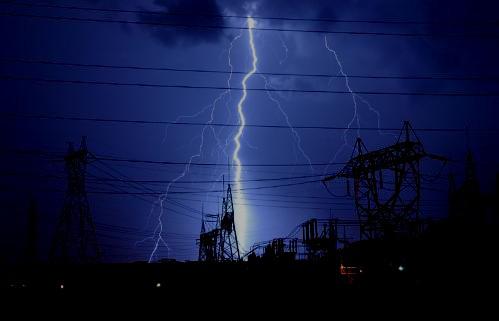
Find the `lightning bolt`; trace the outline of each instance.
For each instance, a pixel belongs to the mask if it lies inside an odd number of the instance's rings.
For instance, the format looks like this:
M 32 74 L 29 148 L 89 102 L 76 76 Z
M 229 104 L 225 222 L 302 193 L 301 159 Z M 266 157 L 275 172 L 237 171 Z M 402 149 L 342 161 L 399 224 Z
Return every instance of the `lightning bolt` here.
M 149 263 L 153 261 L 160 246 L 164 245 L 167 251 L 168 256 L 170 249 L 165 239 L 163 219 L 165 214 L 164 204 L 168 201 L 168 195 L 173 185 L 177 182 L 185 177 L 189 174 L 191 165 L 194 159 L 202 157 L 205 143 L 205 135 L 207 130 L 210 129 L 219 151 L 218 156 L 219 161 L 221 153 L 228 157 L 227 151 L 229 143 L 229 139 L 225 139 L 225 144 L 222 143 L 219 137 L 221 131 L 217 133 L 212 125 L 215 119 L 215 114 L 217 107 L 224 97 L 228 95 L 229 97 L 225 104 L 228 111 L 229 119 L 231 115 L 229 104 L 231 95 L 231 82 L 233 74 L 233 66 L 231 60 L 231 53 L 234 43 L 243 35 L 240 33 L 233 38 L 228 49 L 228 64 L 230 68 L 230 72 L 227 81 L 228 88 L 224 91 L 210 104 L 204 107 L 199 111 L 191 115 L 183 115 L 176 118 L 175 123 L 185 119 L 196 118 L 210 110 L 210 117 L 203 127 L 200 137 L 200 143 L 198 147 L 198 152 L 190 157 L 181 174 L 176 177 L 168 184 L 164 193 L 159 196 L 151 209 L 148 220 L 149 222 L 155 208 L 159 205 L 160 210 L 157 219 L 157 223 L 152 235 L 139 242 L 136 242 L 136 246 L 141 243 L 150 240 L 154 240 L 154 245 L 148 259 Z M 168 136 L 168 131 L 170 124 L 165 128 L 165 135 L 163 141 L 164 143 Z
M 168 195 L 172 186 L 177 182 L 183 178 L 188 175 L 192 163 L 196 158 L 201 157 L 204 144 L 204 137 L 205 131 L 209 127 L 205 126 L 202 133 L 198 153 L 190 157 L 188 162 L 185 166 L 183 172 L 170 182 L 167 186 L 165 193 L 160 196 L 158 202 L 160 206 L 160 212 L 157 219 L 157 224 L 152 236 L 146 239 L 154 239 L 154 244 L 153 249 L 149 256 L 148 262 L 151 263 L 155 257 L 157 251 L 160 245 L 162 244 L 166 247 L 167 251 L 167 255 L 169 255 L 169 251 L 170 249 L 163 235 L 163 218 L 165 211 L 164 207 L 164 203 L 168 201 Z
M 360 125 L 359 108 L 357 100 L 363 103 L 368 107 L 369 111 L 376 115 L 377 121 L 378 133 L 381 135 L 394 135 L 389 133 L 385 133 L 380 130 L 381 116 L 379 111 L 373 107 L 371 103 L 361 96 L 354 92 L 350 85 L 350 81 L 348 76 L 345 72 L 341 61 L 336 51 L 331 47 L 329 43 L 326 34 L 324 37 L 324 44 L 326 49 L 331 53 L 332 53 L 339 68 L 340 73 L 343 77 L 345 81 L 345 85 L 351 96 L 353 102 L 354 110 L 352 118 L 343 132 L 343 143 L 334 155 L 334 156 L 330 161 L 330 163 L 335 161 L 339 154 L 344 148 L 349 146 L 348 142 L 347 133 L 351 128 L 354 122 L 356 122 L 357 127 L 357 137 L 360 137 Z M 324 172 L 327 172 L 329 166 L 327 166 Z
M 257 54 L 254 42 L 253 28 L 255 27 L 256 22 L 251 16 L 247 16 L 247 27 L 252 60 L 252 68 L 243 78 L 241 84 L 243 93 L 237 105 L 237 111 L 239 119 L 239 126 L 236 135 L 232 138 L 235 145 L 232 157 L 232 160 L 235 166 L 235 182 L 236 190 L 241 190 L 242 163 L 239 154 L 241 147 L 241 139 L 243 135 L 246 124 L 246 118 L 244 112 L 244 104 L 248 96 L 247 89 L 247 81 L 256 73 L 258 60 Z M 240 208 L 236 220 L 236 225 L 240 232 L 238 236 L 240 243 L 244 246 L 246 243 L 245 237 L 246 229 L 246 219 L 247 219 L 245 210 Z M 241 193 L 239 199 L 243 199 Z
M 283 116 L 285 120 L 287 125 L 291 132 L 295 141 L 296 147 L 308 163 L 311 171 L 314 172 L 314 168 L 313 168 L 311 159 L 304 150 L 301 143 L 301 138 L 299 134 L 296 130 L 292 125 L 290 121 L 289 116 L 283 108 L 280 102 L 268 90 L 273 88 L 268 78 L 262 75 L 261 76 L 265 82 L 265 87 L 267 90 L 266 92 L 270 100 L 276 105 L 280 112 Z
M 331 47 L 329 45 L 326 34 L 324 37 L 324 43 L 327 50 L 332 53 L 339 68 L 339 72 L 343 77 L 345 81 L 345 85 L 347 89 L 351 95 L 353 103 L 354 109 L 352 118 L 348 124 L 346 129 L 343 132 L 343 143 L 340 147 L 335 154 L 333 158 L 330 162 L 334 162 L 339 154 L 345 147 L 349 146 L 348 141 L 347 134 L 351 127 L 355 121 L 357 125 L 357 136 L 360 137 L 360 120 L 358 112 L 357 96 L 352 89 L 350 85 L 349 77 L 344 71 L 343 66 L 340 60 L 336 51 Z M 329 168 L 329 166 L 326 166 L 325 173 Z
M 383 135 L 388 135 L 394 137 L 398 137 L 396 134 L 388 132 L 385 132 L 380 129 L 381 125 L 381 113 L 375 108 L 373 106 L 370 102 L 361 96 L 357 94 L 356 93 L 356 97 L 363 103 L 368 107 L 369 111 L 375 114 L 377 119 L 377 122 L 378 134 Z
M 231 92 L 231 83 L 233 75 L 232 55 L 232 51 L 234 44 L 237 40 L 241 38 L 243 32 L 241 32 L 234 37 L 230 43 L 228 50 L 227 61 L 230 71 L 229 76 L 227 80 L 227 89 L 222 95 L 228 94 L 230 98 L 226 101 L 227 117 L 226 123 L 229 123 L 232 116 L 232 109 L 230 108 Z M 221 159 L 225 160 L 229 159 L 228 153 L 227 151 L 230 145 L 230 137 L 233 131 L 225 138 L 225 142 L 223 145 L 218 137 L 220 137 L 224 128 L 221 128 L 218 133 L 212 132 L 217 142 L 218 151 L 217 156 L 217 163 L 220 163 Z M 222 171 L 218 176 L 211 185 L 211 190 L 213 190 L 218 181 L 221 181 L 224 175 Z M 216 173 L 217 169 L 215 169 L 212 174 L 212 177 L 217 175 Z M 205 201 L 208 201 L 208 193 L 205 196 Z M 223 158 L 220 157 L 223 156 Z
M 288 48 L 286 44 L 286 43 L 281 35 L 282 34 L 279 34 L 279 38 L 281 42 L 281 45 L 284 50 L 284 56 L 279 62 L 280 66 L 281 65 L 287 60 L 288 56 L 289 49 Z

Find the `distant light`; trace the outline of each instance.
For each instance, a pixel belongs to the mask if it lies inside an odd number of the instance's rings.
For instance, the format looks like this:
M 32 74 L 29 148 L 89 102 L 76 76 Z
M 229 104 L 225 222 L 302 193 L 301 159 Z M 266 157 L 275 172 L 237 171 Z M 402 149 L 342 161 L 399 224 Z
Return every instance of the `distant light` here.
M 363 273 L 363 270 L 361 269 L 360 268 L 359 273 Z
M 8 285 L 12 288 L 26 288 L 27 286 L 27 284 L 25 283 L 11 283 Z
M 64 289 L 64 284 L 60 284 L 59 288 L 60 286 L 60 289 Z
M 400 265 L 398 268 L 398 269 L 400 272 L 404 271 L 405 267 L 404 269 L 404 266 Z
M 156 283 L 156 288 L 160 288 L 161 287 L 161 283 L 157 282 L 159 283 Z

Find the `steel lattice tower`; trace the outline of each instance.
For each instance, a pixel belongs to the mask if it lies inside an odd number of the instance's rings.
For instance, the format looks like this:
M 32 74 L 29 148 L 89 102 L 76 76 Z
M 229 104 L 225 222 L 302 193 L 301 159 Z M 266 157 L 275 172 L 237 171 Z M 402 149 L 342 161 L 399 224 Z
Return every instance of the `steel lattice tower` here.
M 223 213 L 220 222 L 220 235 L 218 259 L 220 261 L 229 261 L 240 260 L 240 255 L 236 229 L 235 225 L 234 210 L 232 195 L 231 186 L 232 185 L 228 184 L 226 197 L 223 200 Z
M 197 240 L 199 247 L 199 253 L 198 260 L 201 261 L 215 262 L 230 261 L 238 261 L 241 259 L 240 254 L 235 223 L 235 214 L 232 195 L 231 185 L 229 183 L 227 187 L 226 195 L 223 199 L 222 206 L 221 215 L 206 215 L 206 217 L 217 220 L 210 223 L 216 223 L 216 227 L 206 233 L 204 209 L 203 209 L 200 238 Z M 225 181 L 223 181 L 223 191 L 225 188 Z
M 58 263 L 94 263 L 100 261 L 100 251 L 98 247 L 95 232 L 95 228 L 91 214 L 85 186 L 86 168 L 89 161 L 89 153 L 87 148 L 86 137 L 83 136 L 79 150 L 75 150 L 72 143 L 69 143 L 68 151 L 64 159 L 68 181 L 66 194 L 62 211 L 59 222 L 57 226 L 50 252 L 50 261 Z
M 199 250 L 198 260 L 201 261 L 212 262 L 217 261 L 218 255 L 218 248 L 217 243 L 219 239 L 220 229 L 216 228 L 207 232 L 205 224 L 206 223 L 204 211 L 204 206 L 202 212 L 202 219 L 200 237 L 198 240 Z M 216 223 L 218 226 L 218 215 L 207 215 L 208 218 L 216 217 Z
M 347 179 L 347 186 L 349 194 L 349 180 L 353 180 L 353 187 L 356 210 L 358 216 L 360 228 L 360 238 L 372 239 L 392 236 L 399 233 L 410 234 L 418 233 L 421 227 L 419 216 L 420 212 L 421 184 L 421 175 L 420 170 L 421 160 L 426 157 L 445 162 L 445 158 L 427 153 L 419 139 L 408 121 L 405 121 L 396 144 L 369 153 L 361 138 L 357 139 L 351 158 L 342 170 L 336 174 L 325 178 L 324 183 L 336 179 L 343 178 Z
M 203 205 L 202 212 L 202 217 L 200 234 L 200 238 L 197 240 L 199 248 L 198 259 L 198 261 L 206 261 L 206 258 L 205 247 L 202 241 L 203 236 L 206 232 L 204 217 L 204 207 Z

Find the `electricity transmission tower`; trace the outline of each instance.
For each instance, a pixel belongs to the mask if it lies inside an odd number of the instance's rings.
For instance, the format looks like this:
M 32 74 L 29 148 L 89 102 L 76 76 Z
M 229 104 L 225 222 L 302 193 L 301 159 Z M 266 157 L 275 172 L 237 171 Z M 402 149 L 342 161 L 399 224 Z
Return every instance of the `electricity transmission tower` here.
M 220 232 L 219 255 L 219 261 L 229 261 L 240 260 L 240 255 L 235 224 L 234 209 L 232 195 L 231 186 L 232 185 L 228 184 L 226 197 L 224 197 L 223 202 L 223 213 L 220 222 Z
M 338 236 L 337 229 L 337 221 L 332 219 L 324 220 L 311 219 L 301 224 L 302 234 L 302 241 L 306 251 L 307 259 L 310 260 L 326 260 L 333 261 L 336 253 Z M 320 229 L 320 225 L 322 225 L 322 229 Z
M 198 241 L 199 249 L 199 253 L 198 260 L 201 261 L 212 262 L 217 261 L 217 243 L 219 236 L 220 229 L 216 228 L 207 232 L 206 231 L 206 227 L 205 225 L 206 221 L 205 217 L 204 208 L 203 206 L 202 213 L 202 221 L 201 228 L 200 237 Z M 218 215 L 209 215 L 205 215 L 208 219 L 212 218 L 216 218 L 215 222 L 218 226 Z M 213 222 L 212 220 L 208 220 L 208 222 Z
M 369 153 L 361 138 L 357 138 L 351 158 L 344 167 L 336 174 L 325 178 L 323 183 L 342 178 L 347 180 L 347 189 L 350 194 L 350 180 L 353 180 L 353 187 L 354 197 L 360 228 L 360 237 L 369 239 L 389 237 L 399 234 L 416 234 L 420 231 L 421 225 L 419 220 L 421 192 L 421 179 L 420 166 L 423 158 L 429 158 L 445 162 L 446 158 L 427 153 L 409 122 L 405 121 L 403 127 L 396 143 L 392 145 Z
M 199 249 L 198 261 L 212 262 L 231 261 L 240 261 L 240 254 L 235 224 L 234 209 L 232 196 L 231 185 L 228 184 L 226 195 L 223 199 L 221 215 L 206 215 L 210 222 L 216 224 L 216 227 L 209 231 L 206 231 L 204 209 L 203 214 L 200 237 L 198 241 Z
M 98 247 L 95 232 L 95 228 L 90 211 L 85 185 L 86 169 L 89 162 L 89 154 L 86 142 L 86 137 L 83 136 L 79 150 L 75 150 L 73 144 L 69 142 L 68 152 L 64 158 L 67 175 L 67 189 L 63 207 L 52 244 L 50 252 L 50 261 L 58 263 L 94 263 L 100 261 L 100 251 Z

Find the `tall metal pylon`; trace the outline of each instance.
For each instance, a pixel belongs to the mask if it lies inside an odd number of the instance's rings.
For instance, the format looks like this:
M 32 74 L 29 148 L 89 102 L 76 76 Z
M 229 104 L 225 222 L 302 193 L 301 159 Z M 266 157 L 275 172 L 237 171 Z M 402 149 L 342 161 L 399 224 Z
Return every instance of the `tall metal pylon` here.
M 203 236 L 206 232 L 204 217 L 204 203 L 202 206 L 202 217 L 201 224 L 200 237 L 198 241 L 199 250 L 198 257 L 198 261 L 205 261 L 206 259 L 205 251 L 204 247 L 202 243 L 202 238 Z
M 420 231 L 421 225 L 419 220 L 421 192 L 421 180 L 420 165 L 423 158 L 429 158 L 441 161 L 446 161 L 444 157 L 427 153 L 409 122 L 405 121 L 403 127 L 396 143 L 387 147 L 374 151 L 368 152 L 361 138 L 357 139 L 351 158 L 342 170 L 336 174 L 325 178 L 323 183 L 340 178 L 347 178 L 347 186 L 349 190 L 349 179 L 353 180 L 353 187 L 355 203 L 360 227 L 360 237 L 369 239 L 389 237 L 399 234 L 414 234 Z
M 212 262 L 217 261 L 218 256 L 217 251 L 218 247 L 217 244 L 219 237 L 220 230 L 218 227 L 207 232 L 206 231 L 206 222 L 213 222 L 209 218 L 213 219 L 214 216 L 216 216 L 217 218 L 215 222 L 218 225 L 218 215 L 209 215 L 205 215 L 204 210 L 204 204 L 202 210 L 202 217 L 200 237 L 199 236 L 198 242 L 199 250 L 198 261 Z M 207 216 L 208 221 L 206 219 Z
M 197 240 L 197 244 L 199 247 L 198 261 L 210 262 L 214 262 L 218 261 L 219 256 L 218 254 L 220 234 L 220 214 L 206 214 L 204 211 L 204 204 L 202 210 L 202 215 L 201 230 L 199 239 Z M 216 227 L 206 232 L 207 226 L 212 226 Z
M 49 256 L 51 261 L 55 263 L 95 263 L 100 261 L 100 251 L 97 244 L 95 229 L 91 214 L 85 186 L 86 170 L 90 155 L 87 148 L 86 137 L 82 137 L 80 148 L 75 150 L 73 144 L 69 143 L 67 155 L 64 158 L 68 181 L 66 194 L 62 211 L 59 222 L 56 229 Z
M 220 227 L 219 256 L 218 261 L 239 261 L 240 259 L 239 244 L 238 244 L 236 228 L 235 223 L 235 214 L 232 195 L 231 187 L 230 182 L 227 187 L 227 191 L 226 195 L 223 199 L 223 211 L 222 216 L 220 222 Z

